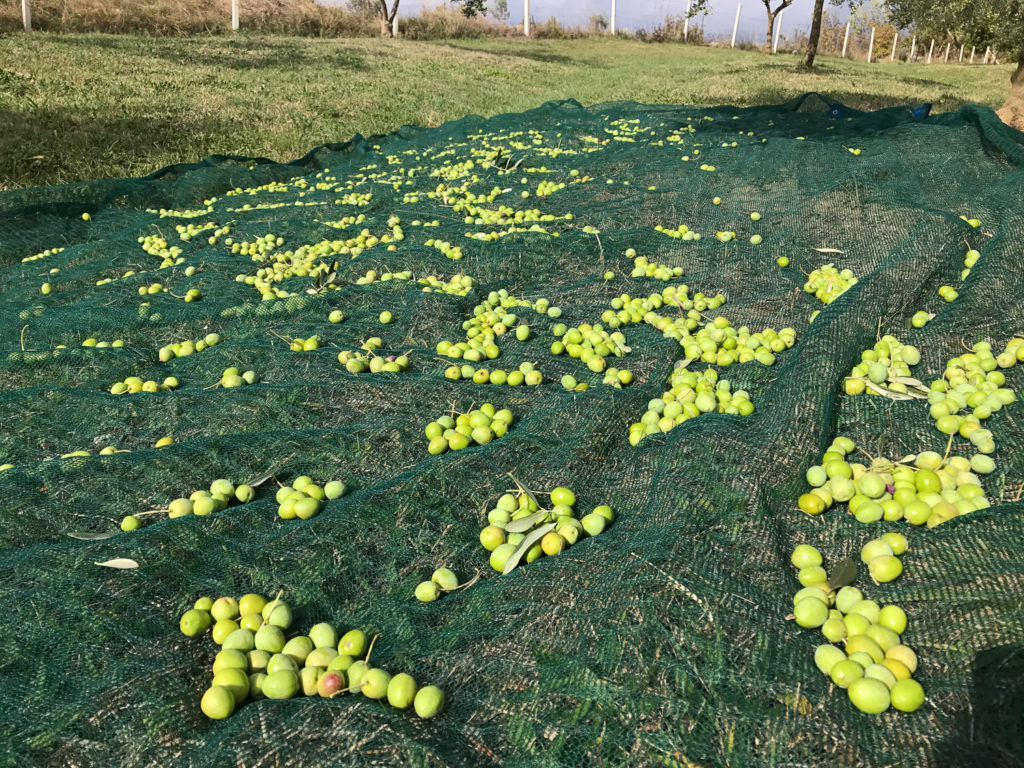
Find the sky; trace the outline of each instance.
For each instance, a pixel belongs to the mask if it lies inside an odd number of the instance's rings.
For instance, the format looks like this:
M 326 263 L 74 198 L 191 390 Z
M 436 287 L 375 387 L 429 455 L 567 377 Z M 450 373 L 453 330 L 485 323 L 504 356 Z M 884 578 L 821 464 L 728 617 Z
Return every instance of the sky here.
M 741 7 L 737 39 L 761 41 L 766 30 L 767 18 L 763 0 L 710 0 L 711 13 L 705 17 L 700 15 L 691 21 L 691 25 L 702 26 L 708 37 L 728 37 L 731 33 L 738 3 Z M 619 28 L 634 31 L 641 28 L 651 30 L 660 25 L 667 15 L 682 15 L 686 9 L 686 0 L 617 0 L 617 20 Z M 530 14 L 534 22 L 542 22 L 553 16 L 567 26 L 586 26 L 590 17 L 595 14 L 610 15 L 611 0 L 530 0 Z M 782 15 L 782 33 L 809 27 L 813 0 L 796 0 Z M 400 0 L 399 16 L 419 14 L 420 8 L 441 5 L 443 0 Z M 523 0 L 508 0 L 511 24 L 521 23 L 523 16 Z M 773 0 L 773 7 L 779 4 L 779 0 Z

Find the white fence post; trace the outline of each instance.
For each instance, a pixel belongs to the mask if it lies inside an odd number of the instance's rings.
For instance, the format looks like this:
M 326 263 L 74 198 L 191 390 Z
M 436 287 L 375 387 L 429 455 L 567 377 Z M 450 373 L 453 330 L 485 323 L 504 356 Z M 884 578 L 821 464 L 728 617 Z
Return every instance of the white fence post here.
M 239 0 L 232 0 L 231 11 L 231 25 L 232 31 L 238 31 L 239 27 Z
M 524 36 L 529 37 L 530 35 L 530 0 L 524 0 Z
M 947 46 L 945 52 L 944 63 L 948 63 L 948 60 L 951 46 L 951 42 L 947 42 Z
M 961 47 L 959 55 L 958 63 L 962 63 L 963 59 L 965 44 L 962 44 Z
M 914 60 L 916 53 L 916 35 L 912 39 L 912 47 L 910 55 L 907 62 L 911 62 Z
M 890 60 L 891 62 L 895 61 L 899 39 L 899 32 L 897 29 L 895 32 L 893 46 L 891 55 Z
M 926 64 L 930 64 L 932 60 L 932 55 L 934 47 L 934 39 L 932 39 L 930 44 L 929 51 L 926 62 Z
M 742 4 L 738 2 L 737 8 L 731 40 L 731 47 L 734 48 L 735 44 L 738 26 Z
M 777 26 L 776 26 L 774 39 L 772 47 L 772 54 L 776 53 L 779 39 L 784 11 L 780 11 L 780 12 L 776 20 Z
M 31 13 L 30 0 L 22 0 L 22 11 L 24 31 L 28 32 L 32 32 Z
M 989 54 L 990 52 L 990 46 L 986 48 L 986 50 L 985 55 L 982 63 L 983 65 L 988 63 Z
M 392 36 L 397 38 L 399 35 L 399 22 L 398 18 L 397 11 L 392 21 Z
M 871 32 L 867 62 L 871 63 L 872 59 L 873 49 L 875 34 L 875 29 L 876 28 L 872 27 Z
M 969 64 L 973 64 L 975 56 L 976 48 L 976 46 L 972 46 L 971 54 Z
M 688 41 L 688 32 L 690 15 L 691 5 L 691 0 L 687 0 L 686 15 L 684 21 L 684 28 L 683 33 L 684 37 L 684 41 Z
M 848 20 L 846 27 L 841 57 L 844 58 L 846 57 L 847 50 L 851 24 Z
M 611 5 L 611 12 L 610 17 L 609 32 L 613 37 L 616 33 L 616 0 L 612 0 Z

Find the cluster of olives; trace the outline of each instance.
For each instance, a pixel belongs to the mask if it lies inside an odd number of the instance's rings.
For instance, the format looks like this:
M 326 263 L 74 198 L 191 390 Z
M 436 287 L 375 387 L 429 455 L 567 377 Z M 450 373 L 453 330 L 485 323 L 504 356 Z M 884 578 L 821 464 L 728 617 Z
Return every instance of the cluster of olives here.
M 291 486 L 281 486 L 278 490 L 275 497 L 279 505 L 278 513 L 281 518 L 286 520 L 298 518 L 305 520 L 318 514 L 325 500 L 331 500 L 341 497 L 347 490 L 345 483 L 340 481 L 330 481 L 321 486 L 313 482 L 312 478 L 306 475 L 296 477 Z
M 847 460 L 856 447 L 850 438 L 840 436 L 835 439 L 818 464 L 807 469 L 806 479 L 813 489 L 799 497 L 798 508 L 811 515 L 820 514 L 837 502 L 847 502 L 850 513 L 861 523 L 905 520 L 914 525 L 926 525 L 931 528 L 957 516 L 990 507 L 977 474 L 989 474 L 996 466 L 989 456 L 977 453 L 970 460 L 959 455 L 946 458 L 928 450 L 895 463 L 881 458 L 872 460 L 870 466 Z
M 899 558 L 906 550 L 908 545 L 905 537 L 897 533 L 888 533 L 880 537 L 872 540 L 863 547 L 860 554 L 862 562 L 868 566 L 870 576 L 877 583 L 888 583 L 898 578 L 903 573 L 903 566 Z
M 649 277 L 666 281 L 682 276 L 684 272 L 683 268 L 678 266 L 674 267 L 651 262 L 646 258 L 642 256 L 637 256 L 635 249 L 630 248 L 625 251 L 625 257 L 632 259 L 634 265 L 630 275 L 632 277 Z
M 645 298 L 633 297 L 626 293 L 610 300 L 611 309 L 603 311 L 601 321 L 614 329 L 624 324 L 644 322 L 651 312 L 664 306 L 668 307 L 675 311 L 696 311 L 688 316 L 686 326 L 687 331 L 694 331 L 700 326 L 702 312 L 720 307 L 725 303 L 724 295 L 707 296 L 699 292 L 690 297 L 688 286 L 684 284 L 667 286 L 659 293 L 654 293 Z
M 173 359 L 190 355 L 221 343 L 222 339 L 220 335 L 216 333 L 209 333 L 201 339 L 194 341 L 188 340 L 181 342 L 170 344 L 159 349 L 159 358 L 161 362 L 167 362 Z
M 524 362 L 519 365 L 518 369 L 506 372 L 502 369 L 489 370 L 485 368 L 475 368 L 468 364 L 450 366 L 445 371 L 445 377 L 451 380 L 470 380 L 479 384 L 489 383 L 499 385 L 507 384 L 511 386 L 517 386 L 525 384 L 531 386 L 539 385 L 543 380 L 543 374 L 535 368 L 533 363 Z
M 559 307 L 550 305 L 549 299 L 541 298 L 533 302 L 511 296 L 505 288 L 498 291 L 491 291 L 486 298 L 473 308 L 474 317 L 464 322 L 463 327 L 468 342 L 456 344 L 442 341 L 437 347 L 437 351 L 450 357 L 461 357 L 472 362 L 480 360 L 485 356 L 494 359 L 500 352 L 494 343 L 496 339 L 514 328 L 518 339 L 525 342 L 530 336 L 529 326 L 511 310 L 518 309 L 532 309 L 540 315 L 553 319 L 561 317 L 562 311 Z
M 22 263 L 38 260 L 48 256 L 55 255 L 63 251 L 64 247 L 56 247 L 58 248 L 47 249 L 43 251 L 21 259 Z
M 242 372 L 236 367 L 228 367 L 223 373 L 218 383 L 220 387 L 229 388 L 234 388 L 254 384 L 259 382 L 259 377 L 254 371 L 250 370 Z
M 427 247 L 432 247 L 438 250 L 445 256 L 450 259 L 457 261 L 464 258 L 464 254 L 459 246 L 454 246 L 449 242 L 439 239 L 429 239 L 423 244 Z
M 124 341 L 120 339 L 114 340 L 113 342 L 101 341 L 91 337 L 84 340 L 81 345 L 83 347 L 100 348 L 119 348 L 125 346 Z M 58 345 L 58 348 L 65 348 L 65 345 Z
M 674 229 L 665 227 L 661 225 L 655 225 L 655 230 L 675 239 L 680 239 L 688 241 L 697 241 L 701 239 L 700 233 L 691 230 L 687 225 L 684 224 Z
M 670 388 L 663 392 L 662 396 L 649 401 L 647 410 L 639 422 L 629 425 L 629 443 L 636 446 L 646 435 L 665 433 L 687 420 L 711 412 L 728 413 L 746 416 L 754 412 L 754 406 L 745 390 L 732 391 L 731 382 L 720 378 L 715 370 L 709 369 L 701 373 L 688 370 L 682 361 L 677 361 L 668 382 Z
M 688 315 L 672 319 L 651 312 L 644 318 L 646 322 L 662 332 L 665 337 L 677 339 L 688 358 L 712 364 L 725 365 L 755 361 L 767 366 L 775 364 L 775 353 L 791 348 L 796 342 L 796 331 L 791 328 L 784 328 L 777 332 L 769 327 L 760 332 L 751 333 L 747 327 L 734 328 L 726 317 L 718 316 L 691 335 L 691 326 L 696 327 L 700 314 L 695 310 L 690 310 Z
M 314 351 L 320 348 L 321 337 L 316 334 L 307 338 L 294 338 L 289 342 L 290 350 L 299 352 L 306 351 Z
M 918 364 L 921 358 L 919 350 L 914 346 L 901 344 L 898 339 L 890 335 L 885 335 L 875 344 L 873 349 L 865 350 L 861 356 L 861 362 L 852 369 L 844 384 L 846 395 L 860 395 L 866 391 L 871 395 L 884 394 L 885 390 L 903 394 L 908 393 L 908 387 L 921 388 L 921 384 L 911 377 L 910 368 Z
M 176 265 L 178 257 L 183 253 L 181 248 L 177 246 L 170 246 L 165 238 L 156 234 L 147 235 L 139 237 L 137 241 L 145 252 L 151 255 L 160 257 L 162 261 L 159 268 L 164 268 Z
M 622 358 L 632 350 L 626 343 L 626 337 L 619 331 L 609 332 L 600 324 L 584 323 L 574 328 L 569 328 L 560 322 L 552 330 L 558 340 L 551 344 L 550 351 L 555 355 L 565 354 L 586 364 L 589 370 L 596 373 L 604 373 L 607 367 L 606 357 L 612 356 Z M 626 381 L 619 380 L 620 384 L 632 382 L 632 374 L 626 370 Z
M 573 545 L 584 535 L 597 536 L 614 521 L 614 513 L 610 505 L 601 505 L 580 519 L 574 518 L 575 493 L 566 487 L 556 487 L 549 494 L 551 508 L 541 509 L 533 494 L 521 489 L 514 493 L 505 493 L 498 500 L 495 508 L 488 513 L 488 525 L 482 529 L 479 538 L 482 546 L 491 553 L 489 562 L 492 568 L 500 573 L 508 573 L 522 561 L 530 563 L 544 555 L 554 555 Z
M 187 637 L 199 636 L 212 626 L 212 639 L 220 648 L 213 661 L 211 685 L 202 696 L 199 708 L 211 719 L 225 719 L 247 699 L 288 699 L 298 695 L 332 698 L 348 692 L 362 692 L 368 699 L 386 699 L 394 708 L 405 709 L 411 705 L 421 718 L 433 717 L 444 707 L 444 693 L 435 686 L 419 687 L 410 675 L 403 673 L 392 676 L 383 670 L 369 665 L 371 645 L 364 630 L 354 629 L 341 636 L 331 624 L 324 622 L 312 626 L 307 634 L 286 639 L 285 631 L 292 625 L 292 610 L 280 597 L 269 601 L 257 594 L 247 594 L 237 600 L 231 597 L 201 598 L 180 618 L 180 629 Z
M 435 570 L 432 575 L 430 580 L 419 583 L 415 590 L 415 598 L 421 602 L 432 602 L 436 600 L 443 594 L 469 585 L 467 584 L 459 585 L 457 576 L 450 569 L 441 567 Z
M 246 483 L 236 486 L 229 479 L 215 479 L 211 484 L 209 490 L 197 490 L 187 498 L 178 498 L 171 501 L 166 510 L 154 510 L 127 516 L 121 522 L 122 531 L 130 531 L 138 529 L 141 525 L 140 517 L 166 513 L 168 518 L 173 519 L 191 515 L 204 516 L 223 511 L 233 502 L 248 503 L 255 497 L 255 489 Z M 157 445 L 166 445 L 174 442 L 169 438 L 163 438 Z
M 942 378 L 932 382 L 928 393 L 929 411 L 937 429 L 944 434 L 958 433 L 969 440 L 982 454 L 991 454 L 996 448 L 991 431 L 982 428 L 980 423 L 1005 406 L 1017 400 L 1014 390 L 1005 387 L 1005 376 L 1001 370 L 1012 367 L 1024 359 L 1024 339 L 1014 337 L 999 356 L 993 356 L 989 342 L 979 342 L 973 345 L 970 353 L 949 360 Z M 972 409 L 970 414 L 960 415 L 965 409 Z
M 188 290 L 182 298 L 187 303 L 191 303 L 202 299 L 202 294 L 200 290 L 195 288 Z
M 393 355 L 381 356 L 372 354 L 373 350 L 379 347 L 373 347 L 367 350 L 370 354 L 364 354 L 358 351 L 343 350 L 338 356 L 338 362 L 351 373 L 356 374 L 367 372 L 375 373 L 384 372 L 398 373 L 406 370 L 410 363 L 409 357 L 405 355 Z
M 167 289 L 160 283 L 153 283 L 147 286 L 139 286 L 138 291 L 139 295 L 152 295 L 162 293 L 166 293 Z
M 831 264 L 827 264 L 812 271 L 803 287 L 804 291 L 815 296 L 824 304 L 828 304 L 858 282 L 852 271 L 848 269 L 838 270 Z
M 816 666 L 837 686 L 846 690 L 852 704 L 864 713 L 879 714 L 891 708 L 912 713 L 923 704 L 925 696 L 922 686 L 910 676 L 917 670 L 917 657 L 913 650 L 902 643 L 901 636 L 907 628 L 907 614 L 896 605 L 879 606 L 875 601 L 866 599 L 860 590 L 852 586 L 844 586 L 836 592 L 822 567 L 822 555 L 813 547 L 801 544 L 794 549 L 790 561 L 799 570 L 798 579 L 803 586 L 794 597 L 793 619 L 803 628 L 819 628 L 828 643 L 817 646 L 814 658 Z M 898 534 L 885 534 L 881 540 L 893 549 L 905 550 L 906 540 Z M 844 649 L 834 644 L 844 642 Z
M 160 383 L 154 380 L 144 380 L 139 377 L 133 376 L 129 376 L 123 380 L 115 383 L 110 388 L 110 393 L 115 395 L 126 394 L 132 394 L 140 392 L 147 392 L 152 393 L 160 391 L 170 391 L 176 389 L 179 385 L 178 379 L 174 377 L 167 377 Z
M 438 292 L 450 295 L 465 296 L 476 284 L 475 278 L 462 274 L 455 274 L 447 282 L 435 276 L 420 277 L 417 282 L 423 285 L 422 292 Z M 394 280 L 413 280 L 413 274 L 411 270 L 407 270 L 399 272 L 384 272 L 379 274 L 371 268 L 364 276 L 357 279 L 356 284 L 371 284 L 375 282 L 386 282 Z
M 472 444 L 483 445 L 503 436 L 512 424 L 514 416 L 509 409 L 497 410 L 492 403 L 484 403 L 479 408 L 455 416 L 445 415 L 427 425 L 425 431 L 428 441 L 428 452 L 433 455 L 443 454 L 449 450 L 460 450 L 468 447 Z

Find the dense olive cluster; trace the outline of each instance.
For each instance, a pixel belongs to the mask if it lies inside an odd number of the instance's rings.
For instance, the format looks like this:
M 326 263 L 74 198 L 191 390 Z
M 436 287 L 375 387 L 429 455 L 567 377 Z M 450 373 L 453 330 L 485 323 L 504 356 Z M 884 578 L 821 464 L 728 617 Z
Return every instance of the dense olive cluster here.
M 344 350 L 338 354 L 338 362 L 342 365 L 351 373 L 357 374 L 367 372 L 373 373 L 386 372 L 396 373 L 404 371 L 408 368 L 410 361 L 408 355 L 392 355 L 382 356 L 372 354 L 379 346 L 371 346 L 366 349 L 366 354 L 358 351 Z
M 746 416 L 754 412 L 754 406 L 745 390 L 732 391 L 731 382 L 719 378 L 716 371 L 708 369 L 701 373 L 688 370 L 681 361 L 677 361 L 676 366 L 669 378 L 669 387 L 660 398 L 652 399 L 648 404 L 648 409 L 638 422 L 629 427 L 629 443 L 636 446 L 645 436 L 667 432 L 685 421 L 705 413 L 728 413 Z
M 848 502 L 849 512 L 861 523 L 905 520 L 914 525 L 926 525 L 931 528 L 957 516 L 990 507 L 977 474 L 989 474 L 996 466 L 988 455 L 976 454 L 970 460 L 961 456 L 944 457 L 929 451 L 906 457 L 897 463 L 882 459 L 873 459 L 870 466 L 847 460 L 857 446 L 847 437 L 837 437 L 822 457 L 821 462 L 807 470 L 806 478 L 812 490 L 800 496 L 797 506 L 810 515 L 820 514 L 837 502 Z
M 325 500 L 331 500 L 341 497 L 347 490 L 345 483 L 340 481 L 330 481 L 321 486 L 313 482 L 312 478 L 306 475 L 296 477 L 291 486 L 281 486 L 278 490 L 275 497 L 279 505 L 278 514 L 283 519 L 309 519 L 319 513 Z
M 171 344 L 160 348 L 158 355 L 161 362 L 167 362 L 175 358 L 187 356 L 197 352 L 201 352 L 208 348 L 221 343 L 222 339 L 218 333 L 209 333 L 201 339 L 194 341 L 188 340 Z
M 584 323 L 574 328 L 568 328 L 559 322 L 552 330 L 557 340 L 551 344 L 550 351 L 555 355 L 565 354 L 584 363 L 590 371 L 597 373 L 605 373 L 608 367 L 606 358 L 613 356 L 617 358 L 625 357 L 631 350 L 622 331 L 615 331 L 610 333 L 600 324 Z M 605 375 L 605 383 L 615 384 L 620 387 L 632 383 L 633 375 L 631 371 L 616 368 L 614 378 Z
M 128 376 L 124 380 L 114 383 L 110 388 L 110 393 L 115 395 L 126 394 L 132 394 L 142 392 L 147 392 L 151 393 L 169 391 L 176 389 L 179 385 L 178 379 L 174 377 L 167 377 L 160 383 L 154 380 L 144 380 L 139 377 L 133 376 Z
M 187 498 L 175 498 L 165 510 L 152 510 L 127 516 L 121 522 L 122 531 L 130 531 L 138 529 L 141 525 L 140 517 L 146 517 L 156 514 L 166 514 L 169 519 L 173 519 L 192 515 L 201 516 L 209 515 L 222 511 L 234 502 L 247 503 L 255 497 L 255 489 L 247 484 L 234 485 L 229 479 L 216 479 L 211 484 L 209 490 L 197 490 Z M 158 441 L 157 447 L 174 442 L 169 438 L 164 438 Z
M 463 274 L 455 274 L 447 282 L 436 276 L 432 275 L 420 278 L 416 282 L 423 285 L 422 292 L 439 292 L 451 295 L 465 296 L 470 289 L 476 285 L 474 278 Z M 408 281 L 414 279 L 412 270 L 406 270 L 399 272 L 384 272 L 380 273 L 372 269 L 367 271 L 365 275 L 355 280 L 356 284 L 365 285 L 377 282 L 402 281 Z
M 492 403 L 484 403 L 477 409 L 455 415 L 445 415 L 427 425 L 425 431 L 428 441 L 428 452 L 433 455 L 442 454 L 449 450 L 461 450 L 473 444 L 484 445 L 505 435 L 513 421 L 513 413 L 507 409 L 497 410 Z
M 1005 376 L 1000 369 L 1007 369 L 1024 360 L 1024 339 L 1014 337 L 999 356 L 993 356 L 989 342 L 979 342 L 973 345 L 971 353 L 949 359 L 943 377 L 931 383 L 928 398 L 930 406 L 929 412 L 938 430 L 944 434 L 958 433 L 969 440 L 983 454 L 991 454 L 995 449 L 994 437 L 990 431 L 981 427 L 981 423 L 1005 405 L 1013 403 L 1016 399 L 1015 391 L 1005 387 Z M 971 410 L 967 415 L 960 415 L 964 410 Z
M 259 594 L 247 594 L 237 600 L 231 597 L 201 598 L 181 618 L 179 624 L 182 633 L 189 637 L 200 636 L 212 627 L 211 637 L 220 648 L 213 660 L 211 685 L 202 696 L 199 708 L 211 719 L 225 719 L 248 699 L 288 699 L 298 695 L 331 698 L 350 692 L 360 692 L 368 698 L 386 701 L 395 708 L 406 709 L 411 705 L 420 717 L 429 719 L 444 708 L 444 693 L 435 686 L 419 687 L 410 675 L 402 673 L 393 676 L 369 663 L 372 644 L 363 629 L 352 629 L 339 638 L 337 630 L 329 623 L 319 623 L 311 627 L 308 634 L 285 638 L 293 619 L 291 607 L 279 597 L 269 601 Z
M 910 368 L 920 363 L 921 355 L 917 348 L 911 345 L 903 345 L 893 336 L 885 335 L 875 344 L 873 349 L 865 350 L 861 356 L 861 362 L 853 368 L 845 381 L 844 389 L 847 395 L 859 395 L 865 392 L 872 395 L 884 394 L 885 391 L 906 394 L 909 387 L 921 388 L 920 382 L 911 378 Z
M 861 590 L 849 585 L 840 586 L 830 581 L 822 565 L 822 555 L 812 546 L 801 544 L 794 549 L 790 562 L 799 569 L 798 580 L 803 586 L 794 597 L 793 619 L 803 628 L 819 628 L 828 643 L 817 646 L 814 658 L 816 666 L 837 686 L 846 690 L 851 703 L 864 713 L 879 714 L 891 708 L 912 713 L 923 704 L 925 697 L 923 687 L 911 677 L 917 668 L 917 655 L 901 641 L 907 626 L 907 614 L 896 605 L 879 606 L 877 602 L 865 598 Z M 888 533 L 869 544 L 864 549 L 885 547 L 890 552 L 904 553 L 907 543 L 901 534 Z M 851 583 L 856 571 L 855 564 L 848 562 L 853 568 Z
M 804 291 L 815 296 L 825 304 L 829 304 L 851 287 L 857 283 L 857 279 L 850 269 L 837 270 L 832 264 L 827 264 L 812 271 L 803 287 Z
M 530 327 L 511 310 L 519 308 L 533 309 L 539 314 L 555 319 L 561 316 L 561 308 L 550 306 L 549 300 L 541 298 L 534 302 L 510 296 L 505 288 L 498 291 L 491 291 L 483 301 L 474 307 L 474 316 L 462 324 L 466 334 L 466 340 L 462 342 L 440 341 L 436 347 L 437 353 L 452 358 L 465 360 L 469 362 L 478 362 L 486 358 L 493 359 L 500 355 L 500 349 L 495 341 L 514 328 L 515 335 L 521 342 L 530 338 Z
M 615 520 L 611 506 L 601 505 L 580 519 L 576 519 L 573 508 L 576 503 L 576 494 L 566 487 L 556 487 L 549 494 L 551 508 L 541 508 L 534 495 L 522 489 L 514 493 L 503 494 L 488 515 L 488 525 L 481 530 L 480 541 L 483 547 L 491 553 L 489 562 L 492 568 L 501 573 L 508 573 L 522 561 L 530 563 L 545 555 L 554 555 L 575 544 L 583 535 L 596 536 Z

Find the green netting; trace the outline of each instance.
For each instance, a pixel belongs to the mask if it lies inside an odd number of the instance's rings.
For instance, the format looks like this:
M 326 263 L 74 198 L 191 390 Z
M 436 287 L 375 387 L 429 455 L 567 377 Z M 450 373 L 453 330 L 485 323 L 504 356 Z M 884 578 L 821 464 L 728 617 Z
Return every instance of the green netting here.
M 889 458 L 947 447 L 922 402 L 842 395 L 842 379 L 880 333 L 893 333 L 924 352 L 915 374 L 927 383 L 976 340 L 1000 345 L 1024 330 L 1024 144 L 988 110 L 972 108 L 919 120 L 907 108 L 860 114 L 811 95 L 786 106 L 745 109 L 558 102 L 532 111 L 326 145 L 291 164 L 224 156 L 164 169 L 149 177 L 10 191 L 0 196 L 0 464 L 2 573 L 0 764 L 19 766 L 580 765 L 1020 765 L 1024 576 L 1022 416 L 1017 404 L 992 415 L 997 471 L 983 479 L 993 506 L 929 530 L 900 523 L 860 525 L 839 506 L 814 519 L 794 509 L 807 470 L 837 433 Z M 728 299 L 717 311 L 736 325 L 797 329 L 797 343 L 769 367 L 753 361 L 719 369 L 756 404 L 753 415 L 706 414 L 631 447 L 627 430 L 661 391 L 683 348 L 643 322 L 625 326 L 633 384 L 616 390 L 571 357 L 550 354 L 552 320 L 523 309 L 534 333 L 525 343 L 506 335 L 492 368 L 536 362 L 545 383 L 517 388 L 445 379 L 438 341 L 464 339 L 462 324 L 492 289 L 560 306 L 566 323 L 598 322 L 614 296 L 660 293 L 665 282 L 631 275 L 626 249 L 685 272 L 671 282 Z M 379 632 L 375 662 L 443 687 L 451 706 L 427 722 L 359 696 L 250 702 L 219 723 L 199 712 L 214 646 L 179 634 L 177 618 L 197 597 L 283 589 L 303 630 L 319 620 Z M 834 563 L 884 529 L 910 536 L 903 578 L 866 591 L 906 609 L 928 701 L 916 714 L 861 715 L 812 665 L 818 634 L 785 621 L 797 583 L 787 558 L 795 543 L 813 543 Z M 608 532 L 502 576 L 492 572 L 476 537 L 510 472 L 538 491 L 569 484 L 586 510 L 607 501 L 620 515 Z M 124 515 L 161 506 L 220 477 L 249 481 L 282 466 L 278 478 L 346 479 L 352 489 L 311 520 L 280 520 L 269 482 L 254 501 L 205 518 L 160 519 L 101 541 L 75 541 L 68 532 L 115 530 Z M 291 297 L 266 299 L 237 277 L 265 267 L 204 232 L 183 242 L 176 224 L 230 225 L 236 243 L 275 233 L 282 247 L 389 233 L 389 217 L 401 217 L 405 240 L 337 255 L 334 283 L 298 275 L 273 286 Z M 436 457 L 428 455 L 422 427 L 446 411 L 486 400 L 513 409 L 518 422 L 500 441 Z M 465 221 L 454 200 L 507 189 L 484 207 L 574 214 L 487 242 L 465 235 L 509 228 Z M 412 360 L 406 372 L 352 375 L 335 358 L 373 334 Z M 826 307 L 802 289 L 806 274 L 827 262 L 854 271 L 860 282 Z M 370 269 L 477 280 L 467 296 L 426 293 L 413 281 L 354 283 Z M 481 581 L 429 605 L 413 600 L 414 586 L 441 563 Z M 200 353 L 160 363 L 159 348 L 212 331 L 225 341 Z M 110 384 L 129 376 L 181 381 L 174 391 L 111 396 Z M 182 249 L 182 263 L 162 270 L 138 238 L 158 234 Z M 262 383 L 233 390 L 212 387 L 229 365 L 257 371 Z M 318 351 L 297 353 L 276 336 L 324 338 Z M 93 564 L 114 557 L 135 558 L 140 569 L 114 572 Z M 685 242 L 654 230 L 684 224 L 705 236 Z M 983 254 L 961 287 L 963 253 L 971 246 Z M 538 198 L 537 183 L 589 178 Z M 466 255 L 451 261 L 428 239 L 446 240 Z M 366 220 L 338 231 L 321 223 L 363 214 Z M 592 387 L 568 393 L 558 381 L 568 373 Z M 922 330 L 907 323 L 918 309 L 937 313 Z M 951 305 L 936 294 L 945 283 L 960 289 Z M 139 288 L 155 281 L 170 292 L 140 297 Z M 89 337 L 125 347 L 82 348 Z M 969 456 L 972 447 L 958 436 L 952 452 Z M 326 322 L 335 307 L 348 315 L 341 325 Z M 425 196 L 444 182 L 452 199 Z M 203 292 L 201 302 L 180 300 L 191 287 Z M 158 210 L 202 212 L 187 220 Z M 256 194 L 226 192 L 275 183 Z M 131 452 L 97 456 L 105 445 Z

